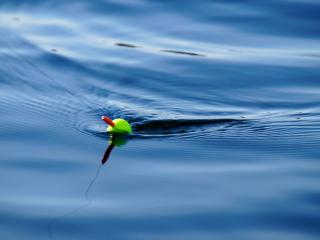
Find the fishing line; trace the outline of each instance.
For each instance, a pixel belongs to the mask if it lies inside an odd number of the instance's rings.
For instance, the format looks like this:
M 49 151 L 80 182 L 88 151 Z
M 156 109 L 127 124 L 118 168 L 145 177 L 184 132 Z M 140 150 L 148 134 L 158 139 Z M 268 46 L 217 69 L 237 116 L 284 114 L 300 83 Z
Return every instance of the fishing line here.
M 62 219 L 66 219 L 69 217 L 86 208 L 92 204 L 92 200 L 89 195 L 90 191 L 91 190 L 99 175 L 103 164 L 100 164 L 96 172 L 96 173 L 88 185 L 84 194 L 86 202 L 86 203 L 64 214 L 63 215 L 53 219 L 50 221 L 47 227 L 48 236 L 50 240 L 54 240 L 54 233 L 53 235 L 54 226 L 59 222 L 64 220 Z

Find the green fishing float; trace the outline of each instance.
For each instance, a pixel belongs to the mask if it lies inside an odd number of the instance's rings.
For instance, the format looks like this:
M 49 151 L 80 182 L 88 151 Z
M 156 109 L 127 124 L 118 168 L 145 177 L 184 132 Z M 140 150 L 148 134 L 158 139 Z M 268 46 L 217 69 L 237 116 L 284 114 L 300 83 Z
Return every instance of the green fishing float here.
M 120 118 L 116 119 L 113 120 L 105 116 L 102 116 L 101 119 L 106 122 L 109 126 L 107 128 L 107 132 L 114 134 L 130 134 L 132 133 L 132 129 L 129 123 L 125 120 Z

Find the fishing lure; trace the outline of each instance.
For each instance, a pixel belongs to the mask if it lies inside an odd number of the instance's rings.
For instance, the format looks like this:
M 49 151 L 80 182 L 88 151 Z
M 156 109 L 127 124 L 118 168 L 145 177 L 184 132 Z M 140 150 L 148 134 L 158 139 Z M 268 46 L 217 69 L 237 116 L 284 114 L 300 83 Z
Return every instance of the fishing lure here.
M 105 116 L 102 116 L 101 119 L 105 121 L 109 126 L 107 128 L 107 132 L 115 134 L 128 134 L 132 133 L 132 129 L 130 125 L 126 120 L 118 118 L 118 119 L 111 120 L 111 119 Z

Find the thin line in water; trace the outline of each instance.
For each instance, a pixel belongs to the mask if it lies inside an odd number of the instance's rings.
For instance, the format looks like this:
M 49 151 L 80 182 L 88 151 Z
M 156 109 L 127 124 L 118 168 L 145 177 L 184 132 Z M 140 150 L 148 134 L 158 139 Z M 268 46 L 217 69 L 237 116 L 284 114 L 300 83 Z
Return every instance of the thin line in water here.
M 84 194 L 86 202 L 86 203 L 70 211 L 69 211 L 61 216 L 55 218 L 50 221 L 47 226 L 47 231 L 48 237 L 50 240 L 54 240 L 54 235 L 53 233 L 54 227 L 57 223 L 63 221 L 61 220 L 66 219 L 71 216 L 84 209 L 92 204 L 92 200 L 89 195 L 90 191 L 91 190 L 99 175 L 103 164 L 100 164 L 93 178 L 88 185 Z

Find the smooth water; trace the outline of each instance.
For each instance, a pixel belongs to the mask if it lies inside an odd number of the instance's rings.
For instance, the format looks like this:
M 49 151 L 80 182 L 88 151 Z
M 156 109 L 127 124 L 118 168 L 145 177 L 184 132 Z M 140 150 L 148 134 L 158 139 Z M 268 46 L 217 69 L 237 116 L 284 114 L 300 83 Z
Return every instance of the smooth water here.
M 320 239 L 320 229 L 320 1 L 280 0 L 256 1 L 207 0 L 195 1 L 96 0 L 41 1 L 0 0 L 0 189 L 0 239 L 51 239 L 176 240 L 242 239 L 247 240 L 299 240 Z M 133 124 L 134 134 L 127 138 L 111 138 L 105 133 L 106 126 L 100 115 L 125 118 Z

